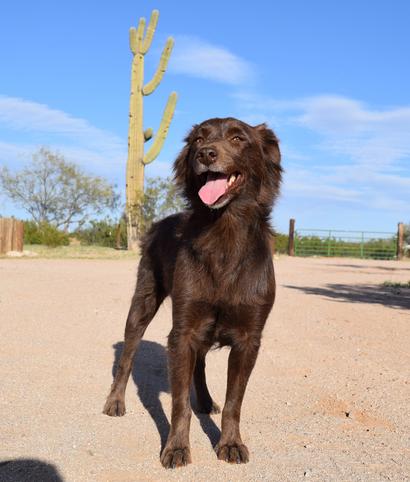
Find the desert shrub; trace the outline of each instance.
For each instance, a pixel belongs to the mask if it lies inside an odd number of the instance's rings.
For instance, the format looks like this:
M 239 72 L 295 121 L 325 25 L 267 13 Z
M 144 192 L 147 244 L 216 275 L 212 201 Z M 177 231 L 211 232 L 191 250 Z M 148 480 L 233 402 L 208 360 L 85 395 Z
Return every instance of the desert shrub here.
M 323 239 L 318 236 L 296 236 L 295 241 L 295 250 L 297 246 L 297 253 L 302 256 L 319 255 L 326 255 L 327 247 L 326 243 Z
M 395 255 L 395 238 L 367 239 L 362 243 L 356 240 L 348 241 L 334 237 L 304 236 L 298 235 L 295 241 L 297 248 L 297 254 L 303 256 L 310 256 L 314 255 L 321 256 L 358 257 L 376 259 L 393 259 Z
M 396 239 L 392 238 L 393 239 L 372 239 L 365 243 L 365 253 L 367 253 L 369 258 L 376 259 L 380 259 L 391 258 L 395 256 L 396 252 Z
M 93 215 L 101 215 L 107 210 L 117 209 L 119 199 L 114 186 L 103 178 L 86 174 L 77 164 L 67 161 L 62 155 L 43 147 L 33 155 L 32 161 L 21 170 L 13 172 L 4 166 L 0 166 L 0 189 L 15 205 L 20 207 L 29 213 L 34 221 L 38 223 L 49 223 L 66 231 L 73 226 L 84 224 Z
M 142 198 L 141 207 L 137 214 L 140 236 L 147 232 L 153 223 L 161 219 L 184 209 L 185 205 L 183 200 L 171 178 L 156 178 L 146 178 L 145 190 Z M 119 247 L 123 248 L 127 247 L 127 229 L 124 215 L 118 223 L 110 218 L 102 220 L 95 220 L 91 221 L 76 231 L 75 236 L 83 245 L 96 245 L 108 247 Z
M 76 238 L 84 245 L 95 245 L 114 248 L 117 247 L 127 247 L 127 241 L 126 224 L 123 218 L 120 222 L 116 222 L 108 217 L 107 219 L 101 220 L 93 220 L 86 226 L 76 232 Z M 117 246 L 117 235 L 118 237 L 119 246 Z
M 146 179 L 144 194 L 142 200 L 141 210 L 139 218 L 139 229 L 141 234 L 147 232 L 153 223 L 162 219 L 167 216 L 177 213 L 185 208 L 185 203 L 171 177 L 164 178 L 157 177 Z
M 289 239 L 288 235 L 280 233 L 275 233 L 274 237 L 275 239 L 275 252 L 279 254 L 282 254 L 287 253 L 288 247 L 288 239 Z
M 39 223 L 32 221 L 24 221 L 24 244 L 39 244 L 48 246 L 52 247 L 63 246 L 69 245 L 69 238 L 68 234 L 45 222 Z

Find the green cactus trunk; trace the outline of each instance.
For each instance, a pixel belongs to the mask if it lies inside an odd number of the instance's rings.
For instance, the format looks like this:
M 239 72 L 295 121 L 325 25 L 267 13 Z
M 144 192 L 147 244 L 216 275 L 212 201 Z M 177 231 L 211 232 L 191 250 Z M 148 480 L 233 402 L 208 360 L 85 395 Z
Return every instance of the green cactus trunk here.
M 144 131 L 143 122 L 143 97 L 152 93 L 159 84 L 165 72 L 173 45 L 173 38 L 168 38 L 160 59 L 159 65 L 151 81 L 144 85 L 144 57 L 150 47 L 158 20 L 159 12 L 155 9 L 151 15 L 150 21 L 144 37 L 145 23 L 145 18 L 140 18 L 138 29 L 130 28 L 130 45 L 133 56 L 131 78 L 130 111 L 129 116 L 128 149 L 128 155 L 126 173 L 126 203 L 128 250 L 138 250 L 139 230 L 144 189 L 144 166 L 153 161 L 158 155 L 166 138 L 176 105 L 177 96 L 175 92 L 171 93 L 164 111 L 158 132 L 154 136 L 151 128 Z M 152 144 L 148 152 L 144 155 L 144 143 L 153 137 Z

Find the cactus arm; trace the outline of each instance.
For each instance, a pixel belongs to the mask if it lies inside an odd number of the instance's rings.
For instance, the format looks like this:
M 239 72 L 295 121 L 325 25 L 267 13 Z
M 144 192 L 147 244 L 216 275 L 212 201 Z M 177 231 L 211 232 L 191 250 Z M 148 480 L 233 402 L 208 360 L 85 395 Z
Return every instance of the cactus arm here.
M 153 129 L 151 128 L 149 128 L 144 131 L 144 138 L 145 142 L 151 139 L 152 138 L 154 133 L 153 134 Z
M 158 67 L 151 81 L 146 84 L 143 88 L 143 95 L 148 95 L 152 93 L 156 88 L 159 84 L 165 72 L 172 50 L 174 43 L 173 37 L 169 37 L 163 50 Z
M 151 45 L 157 24 L 159 15 L 159 11 L 157 10 L 153 10 L 150 19 L 146 34 L 142 45 L 140 49 L 140 53 L 145 54 L 146 54 L 149 49 Z
M 138 53 L 140 53 L 142 44 L 143 44 L 144 33 L 146 22 L 145 17 L 140 17 L 139 22 L 137 30 L 135 28 L 131 28 L 130 31 L 130 46 L 132 51 L 134 55 Z
M 137 30 L 133 27 L 131 27 L 129 33 L 130 49 L 134 55 L 137 54 L 138 50 L 137 43 Z
M 176 92 L 172 92 L 169 97 L 165 108 L 158 132 L 155 136 L 152 144 L 150 148 L 144 157 L 143 162 L 144 165 L 151 163 L 158 155 L 162 147 L 168 132 L 169 127 L 174 113 L 177 99 L 177 95 Z

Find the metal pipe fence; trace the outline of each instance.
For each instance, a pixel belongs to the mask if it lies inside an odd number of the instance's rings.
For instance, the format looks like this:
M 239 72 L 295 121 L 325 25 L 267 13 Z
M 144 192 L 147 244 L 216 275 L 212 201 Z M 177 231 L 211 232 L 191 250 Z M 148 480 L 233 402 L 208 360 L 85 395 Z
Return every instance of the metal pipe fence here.
M 392 232 L 345 231 L 341 230 L 307 229 L 299 229 L 295 231 L 294 244 L 294 250 L 295 256 L 310 256 L 349 257 L 379 259 L 396 259 L 397 255 L 397 234 Z

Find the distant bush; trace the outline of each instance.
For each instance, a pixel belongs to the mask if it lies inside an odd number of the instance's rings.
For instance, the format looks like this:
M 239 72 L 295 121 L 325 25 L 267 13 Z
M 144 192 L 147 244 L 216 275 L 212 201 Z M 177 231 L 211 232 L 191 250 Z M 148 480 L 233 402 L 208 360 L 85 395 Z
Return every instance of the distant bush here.
M 274 234 L 275 242 L 275 253 L 282 254 L 283 254 L 287 253 L 288 249 L 288 242 L 289 238 L 288 235 L 280 233 L 276 233 Z
M 82 245 L 95 245 L 114 248 L 118 247 L 125 248 L 127 245 L 127 239 L 126 224 L 124 218 L 118 223 L 108 218 L 104 220 L 92 221 L 86 226 L 76 232 L 75 235 Z M 117 236 L 119 245 L 117 247 Z
M 153 223 L 159 221 L 165 217 L 181 211 L 185 208 L 185 202 L 182 197 L 171 177 L 164 178 L 156 177 L 146 179 L 144 194 L 142 201 L 142 207 L 139 218 L 139 230 L 141 235 L 147 232 Z
M 384 281 L 386 282 L 383 282 L 382 286 L 386 287 L 395 288 L 410 288 L 410 281 L 406 282 L 388 281 Z
M 24 221 L 24 244 L 39 244 L 48 246 L 52 247 L 63 246 L 69 245 L 69 238 L 68 234 L 64 232 L 57 229 L 56 227 L 44 222 L 39 224 L 33 221 Z
M 395 238 L 383 239 L 367 239 L 363 242 L 353 241 L 347 241 L 339 239 L 316 236 L 298 236 L 295 240 L 295 250 L 297 255 L 302 256 L 326 256 L 349 257 L 354 257 L 376 259 L 393 259 L 395 256 Z

